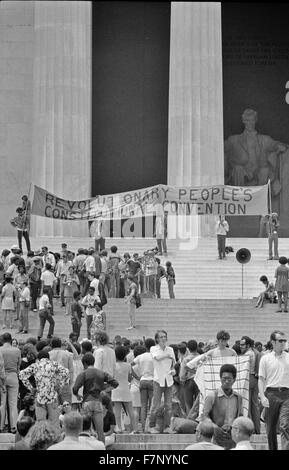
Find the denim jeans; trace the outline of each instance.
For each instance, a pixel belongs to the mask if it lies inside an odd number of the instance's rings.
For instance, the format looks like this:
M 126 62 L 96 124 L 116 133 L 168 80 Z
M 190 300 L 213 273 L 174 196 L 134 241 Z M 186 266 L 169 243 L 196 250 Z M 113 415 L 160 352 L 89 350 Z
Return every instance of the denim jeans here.
M 28 331 L 28 322 L 29 306 L 25 306 L 25 302 L 20 302 L 20 318 L 19 316 L 20 323 L 19 330 L 22 331 Z
M 102 403 L 98 400 L 93 400 L 95 401 L 90 400 L 92 401 L 88 401 L 83 402 L 82 407 L 83 412 L 90 415 L 92 419 L 93 424 L 98 435 L 98 439 L 103 442 L 105 442 L 105 439 L 103 429 L 103 410 Z
M 1 423 L 0 427 L 2 431 L 3 430 L 5 423 L 6 418 L 7 402 L 9 407 L 9 420 L 11 429 L 16 428 L 17 417 L 18 415 L 17 404 L 17 400 L 19 387 L 19 383 L 18 378 L 16 372 L 6 373 L 6 381 L 4 387 L 4 391 L 1 391 L 1 405 L 0 409 L 1 417 Z
M 172 404 L 173 386 L 168 387 L 168 386 L 161 387 L 158 382 L 154 381 L 153 384 L 153 395 L 151 411 L 150 416 L 150 427 L 155 427 L 156 423 L 156 415 L 157 411 L 161 404 L 161 398 L 164 393 L 164 414 L 165 412 L 164 421 L 164 426 L 165 428 L 170 426 L 170 420 L 172 412 Z
M 130 326 L 135 326 L 135 319 L 136 309 L 136 305 L 135 303 L 130 301 L 128 304 L 128 312 L 129 316 Z
M 32 282 L 30 280 L 31 303 L 31 309 L 37 310 L 37 299 L 40 295 L 41 283 L 41 281 Z
M 141 409 L 141 420 L 143 431 L 145 430 L 145 425 L 147 416 L 151 406 L 153 394 L 153 380 L 141 380 L 140 383 L 140 387 Z
M 53 315 L 53 288 L 50 286 L 45 286 L 44 284 L 43 288 L 46 287 L 44 288 L 48 289 L 48 293 L 47 293 L 49 300 L 49 302 L 51 306 L 51 312 Z
M 274 244 L 274 257 L 277 258 L 279 257 L 278 250 L 278 234 L 276 233 L 268 236 L 269 252 L 269 258 L 273 257 L 272 245 L 273 246 Z
M 50 322 L 49 323 L 49 328 L 48 335 L 49 337 L 53 336 L 55 323 L 51 313 L 44 310 L 39 310 L 39 318 L 40 324 L 38 333 L 38 337 L 41 338 L 42 338 L 45 325 L 46 321 Z
M 26 231 L 18 230 L 18 244 L 20 249 L 22 250 L 22 236 L 25 239 L 27 251 L 31 251 L 31 247 L 30 242 L 29 235 L 28 231 Z
M 56 400 L 50 403 L 42 404 L 38 403 L 36 399 L 35 403 L 35 407 L 36 421 L 48 420 L 58 429 L 60 425 L 59 422 L 59 416 L 58 401 Z
M 163 253 L 167 253 L 167 249 L 166 238 L 158 238 L 156 239 L 157 243 L 157 246 L 160 253 L 160 254 Z
M 93 315 L 89 315 L 85 314 L 87 329 L 87 338 L 89 339 L 91 338 L 90 327 L 93 319 Z
M 267 434 L 268 440 L 269 450 L 278 450 L 277 439 L 277 423 L 279 417 L 279 423 L 281 439 L 281 444 L 282 450 L 289 450 L 289 389 L 281 391 L 268 388 L 265 393 L 265 394 L 269 401 L 269 406 L 267 416 Z
M 170 299 L 174 299 L 175 297 L 174 291 L 174 287 L 175 283 L 173 279 L 171 279 L 167 281 L 168 285 L 168 287 L 169 295 Z
M 218 234 L 217 237 L 218 249 L 218 253 L 220 258 L 225 258 L 226 253 L 225 252 L 226 239 L 226 235 L 222 235 Z
M 110 273 L 110 286 L 109 297 L 112 298 L 119 298 L 120 279 L 120 275 L 119 270 L 115 270 L 111 275 Z
M 71 321 L 72 327 L 73 334 L 74 332 L 77 336 L 77 341 L 80 335 L 80 332 L 82 324 L 75 321 L 73 321 L 72 322 Z
M 184 397 L 186 410 L 187 414 L 188 414 L 191 409 L 196 398 L 199 392 L 198 386 L 193 378 L 191 378 L 184 383 Z
M 255 376 L 254 374 L 250 374 L 249 379 L 249 412 L 248 417 L 253 421 L 255 429 L 255 434 L 260 434 L 260 411 L 258 397 L 258 380 Z

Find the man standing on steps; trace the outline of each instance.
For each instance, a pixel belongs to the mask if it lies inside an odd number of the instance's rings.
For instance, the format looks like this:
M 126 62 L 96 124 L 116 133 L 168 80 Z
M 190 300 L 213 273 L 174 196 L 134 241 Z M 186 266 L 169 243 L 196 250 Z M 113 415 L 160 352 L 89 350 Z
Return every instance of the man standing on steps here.
M 169 428 L 172 411 L 173 376 L 175 373 L 174 364 L 175 366 L 175 355 L 172 347 L 166 346 L 167 340 L 167 332 L 163 330 L 158 330 L 155 335 L 156 346 L 152 346 L 150 350 L 153 358 L 154 371 L 153 386 L 153 395 L 152 404 L 149 422 L 150 433 L 154 434 L 159 432 L 155 429 L 156 423 L 156 413 L 161 404 L 162 395 L 164 394 L 164 414 L 165 412 L 164 421 L 164 433 L 168 432 Z
M 225 220 L 225 216 L 221 215 L 219 215 L 219 219 L 216 226 L 216 230 L 218 246 L 219 259 L 226 259 L 225 246 L 226 248 L 226 239 L 227 233 L 229 230 L 229 225 L 227 221 Z
M 278 220 L 278 215 L 277 213 L 273 213 L 266 216 L 265 227 L 266 227 L 266 231 L 268 238 L 269 252 L 269 256 L 268 260 L 273 260 L 273 255 L 272 246 L 274 243 L 274 259 L 277 260 L 279 259 L 278 248 L 278 229 L 280 225 L 279 221 Z
M 277 423 L 279 419 L 279 425 L 281 437 L 281 446 L 282 450 L 289 450 L 289 422 L 288 418 L 289 412 L 289 353 L 285 352 L 287 341 L 285 334 L 281 330 L 276 330 L 271 333 L 270 340 L 273 346 L 273 351 L 263 355 L 261 358 L 259 368 L 259 382 L 258 380 L 260 398 L 263 406 L 268 409 L 267 418 L 267 434 L 269 450 L 278 450 L 277 437 Z

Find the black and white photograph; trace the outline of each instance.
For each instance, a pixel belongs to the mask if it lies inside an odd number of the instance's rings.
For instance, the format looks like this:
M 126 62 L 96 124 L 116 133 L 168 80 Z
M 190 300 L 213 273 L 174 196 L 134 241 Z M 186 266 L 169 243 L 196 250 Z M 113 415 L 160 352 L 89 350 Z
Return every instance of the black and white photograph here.
M 0 0 L 0 445 L 0 450 L 96 450 L 92 462 L 107 467 L 113 465 L 134 470 L 140 465 L 195 465 L 194 451 L 289 450 L 289 126 L 289 3 L 129 1 Z

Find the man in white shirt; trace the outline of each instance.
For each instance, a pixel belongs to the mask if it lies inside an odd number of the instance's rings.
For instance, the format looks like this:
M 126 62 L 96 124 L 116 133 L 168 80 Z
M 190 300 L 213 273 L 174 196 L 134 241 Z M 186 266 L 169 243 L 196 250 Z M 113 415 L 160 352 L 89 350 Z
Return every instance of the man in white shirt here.
M 52 271 L 54 271 L 56 263 L 54 255 L 48 251 L 48 247 L 43 246 L 41 249 L 42 253 L 43 269 L 44 272 L 46 264 L 48 263 L 51 265 L 52 269 Z
M 285 334 L 281 330 L 276 330 L 271 333 L 270 340 L 273 346 L 273 351 L 263 355 L 261 358 L 259 366 L 259 379 L 258 383 L 261 402 L 264 407 L 268 408 L 267 419 L 267 434 L 269 450 L 278 450 L 277 437 L 277 423 L 279 418 L 279 425 L 281 437 L 281 446 L 282 450 L 289 450 L 289 422 L 288 418 L 289 412 L 289 353 L 285 352 L 287 341 Z
M 84 286 L 83 292 L 83 296 L 85 296 L 87 294 L 89 286 L 91 281 L 88 278 L 88 273 L 95 273 L 95 259 L 93 255 L 94 253 L 94 249 L 92 248 L 91 247 L 88 251 L 88 255 L 83 264 L 84 270 L 85 268 L 86 278 L 86 282 Z M 98 292 L 97 289 L 96 292 Z
M 145 338 L 145 345 L 147 352 L 139 355 L 132 360 L 131 364 L 132 368 L 135 364 L 138 369 L 138 374 L 137 374 L 140 378 L 140 386 L 139 384 L 141 403 L 141 417 L 142 429 L 145 433 L 145 427 L 147 415 L 150 408 L 153 394 L 154 363 L 154 361 L 150 352 L 151 347 L 155 346 L 155 341 L 151 338 Z
M 228 230 L 229 232 L 229 227 L 228 223 L 225 219 L 225 216 L 221 215 L 220 215 L 216 226 L 216 230 L 218 246 L 219 259 L 226 259 L 225 246 L 226 248 L 226 237 Z
M 19 299 L 20 310 L 19 313 L 19 329 L 18 333 L 28 333 L 28 324 L 30 301 L 31 299 L 30 294 L 30 290 L 28 286 L 28 282 L 24 280 L 23 285 L 23 287 L 20 292 Z
M 51 313 L 53 313 L 53 295 L 54 287 L 56 284 L 56 278 L 53 272 L 52 271 L 52 266 L 50 263 L 46 263 L 44 270 L 42 273 L 40 278 L 41 282 L 41 291 L 42 293 L 44 287 L 46 287 L 48 291 L 49 303 L 50 301 L 51 309 Z
M 115 377 L 116 367 L 116 358 L 114 350 L 109 345 L 109 337 L 103 330 L 95 335 L 95 339 L 96 347 L 93 354 L 95 359 L 94 367 L 103 371 L 109 374 L 110 376 Z
M 39 301 L 39 319 L 40 323 L 38 333 L 38 338 L 37 336 L 38 341 L 40 341 L 42 337 L 46 321 L 50 322 L 49 323 L 49 329 L 48 333 L 47 338 L 52 338 L 54 331 L 55 322 L 51 313 L 51 307 L 49 301 L 48 293 L 48 289 L 47 288 L 43 288 L 43 294 L 40 298 Z
M 167 332 L 163 330 L 158 330 L 155 335 L 156 346 L 151 347 L 150 352 L 153 358 L 154 371 L 153 384 L 153 397 L 149 423 L 150 431 L 151 434 L 158 433 L 155 427 L 156 425 L 156 413 L 161 404 L 162 395 L 164 394 L 164 410 L 165 414 L 164 419 L 164 424 L 165 428 L 163 432 L 165 433 L 169 431 L 170 421 L 172 410 L 173 377 L 175 374 L 174 366 L 176 361 L 173 348 L 166 346 L 167 338 Z
M 69 260 L 67 254 L 64 252 L 62 257 L 63 258 L 59 260 L 57 267 L 56 276 L 56 278 L 60 280 L 60 296 L 63 308 L 64 306 L 65 308 L 64 293 L 64 286 L 63 282 L 64 276 L 69 274 L 69 266 L 73 266 L 73 262 Z
M 233 441 L 236 442 L 236 447 L 230 450 L 254 450 L 250 442 L 250 438 L 254 431 L 254 424 L 250 418 L 244 417 L 243 416 L 235 419 L 232 424 L 232 428 L 231 432 Z
M 98 288 L 99 282 L 100 281 L 96 278 L 94 273 L 92 272 L 88 274 L 88 278 L 89 282 L 90 282 L 89 287 L 93 287 L 95 288 L 95 292 L 96 292 L 98 296 L 99 292 Z
M 86 284 L 86 275 L 84 266 L 84 262 L 87 258 L 87 254 L 85 254 L 85 250 L 83 248 L 79 248 L 77 256 L 74 258 L 73 263 L 75 267 L 76 273 L 78 276 L 80 283 L 80 287 L 81 293 L 83 293 L 85 284 Z

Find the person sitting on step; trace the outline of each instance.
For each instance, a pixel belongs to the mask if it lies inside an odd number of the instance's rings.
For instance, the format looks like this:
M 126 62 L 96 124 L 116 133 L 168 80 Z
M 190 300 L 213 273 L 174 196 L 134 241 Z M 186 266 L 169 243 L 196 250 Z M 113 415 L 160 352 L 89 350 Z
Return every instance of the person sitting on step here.
M 276 299 L 276 294 L 274 284 L 268 280 L 267 276 L 263 275 L 262 275 L 259 280 L 264 284 L 265 288 L 265 290 L 260 293 L 257 300 L 255 307 L 258 308 L 262 308 L 265 301 L 265 300 L 269 300 L 271 302 L 269 303 L 274 303 Z

